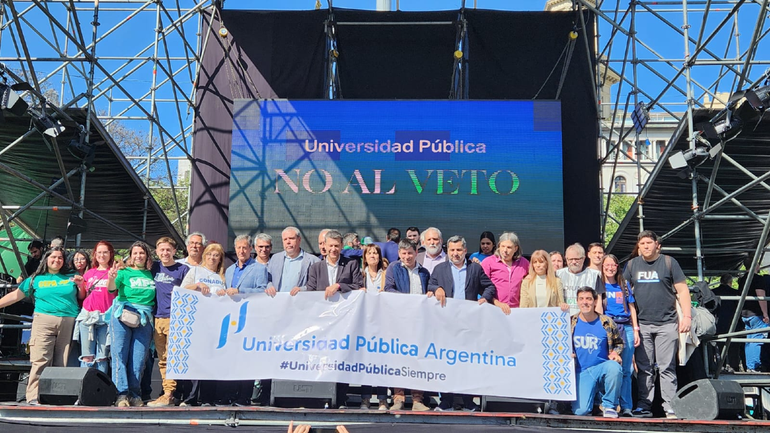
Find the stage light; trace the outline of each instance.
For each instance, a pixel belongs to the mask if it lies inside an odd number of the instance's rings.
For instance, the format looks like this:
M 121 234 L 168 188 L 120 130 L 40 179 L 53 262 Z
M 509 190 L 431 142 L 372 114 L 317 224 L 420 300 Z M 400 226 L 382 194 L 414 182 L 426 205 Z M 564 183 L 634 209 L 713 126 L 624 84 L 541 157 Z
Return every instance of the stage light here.
M 718 155 L 722 148 L 721 143 L 715 146 L 698 145 L 693 149 L 688 149 L 684 151 L 679 151 L 670 156 L 668 161 L 672 169 L 678 170 L 685 169 L 693 169 L 703 164 L 706 160 L 715 158 Z M 698 136 L 699 141 L 707 141 L 699 137 Z
M 765 86 L 759 88 L 755 90 L 750 90 L 745 93 L 745 97 L 750 105 L 754 110 L 762 112 L 766 110 L 770 104 L 770 86 Z
M 41 114 L 43 115 L 33 116 L 32 119 L 33 123 L 38 130 L 44 134 L 54 138 L 59 136 L 63 132 L 65 128 L 58 120 L 56 120 L 45 114 Z
M 9 111 L 17 116 L 23 116 L 26 112 L 28 108 L 28 104 L 14 90 L 14 86 L 9 86 L 5 83 L 0 83 L 0 108 Z
M 71 140 L 68 145 L 68 150 L 72 156 L 80 160 L 87 170 L 91 172 L 95 170 L 93 163 L 95 155 L 95 145 L 91 143 L 87 143 L 85 140 L 85 131 L 82 127 L 79 135 Z

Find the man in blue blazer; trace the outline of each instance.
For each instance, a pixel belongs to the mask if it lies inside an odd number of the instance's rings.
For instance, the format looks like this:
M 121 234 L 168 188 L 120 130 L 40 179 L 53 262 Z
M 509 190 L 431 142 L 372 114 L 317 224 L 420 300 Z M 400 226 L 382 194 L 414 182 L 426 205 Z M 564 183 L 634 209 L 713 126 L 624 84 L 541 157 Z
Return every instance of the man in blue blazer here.
M 416 246 L 407 240 L 401 240 L 398 245 L 398 252 L 399 260 L 390 264 L 386 271 L 384 291 L 405 293 L 410 294 L 426 294 L 430 277 L 430 273 L 416 261 Z M 418 286 L 410 284 L 414 279 L 410 277 L 410 273 L 414 275 L 419 279 L 420 285 Z
M 314 264 L 320 262 L 319 258 L 301 249 L 301 238 L 299 228 L 288 226 L 282 232 L 283 251 L 272 256 L 267 266 L 268 274 L 268 287 L 266 291 L 267 295 L 274 296 L 278 292 L 288 292 L 293 296 L 299 292 L 306 290 L 307 279 L 310 267 Z
M 234 264 L 228 267 L 225 272 L 225 283 L 227 288 L 234 289 L 239 293 L 257 293 L 264 292 L 267 287 L 268 279 L 267 267 L 251 257 L 252 248 L 251 237 L 247 235 L 240 235 L 235 238 L 234 244 L 237 260 Z M 254 389 L 254 380 L 228 381 L 221 394 L 231 396 L 232 401 L 237 405 L 248 405 Z
M 448 261 L 436 265 L 431 276 L 428 286 L 428 297 L 434 296 L 444 307 L 447 298 L 471 301 L 481 304 L 488 303 L 492 306 L 496 291 L 494 285 L 479 264 L 466 260 L 467 246 L 465 239 L 460 236 L 453 236 L 447 240 L 447 251 Z M 454 393 L 441 393 L 441 401 L 436 411 L 452 411 L 454 406 Z M 471 395 L 461 395 L 466 408 L 475 411 L 479 410 Z
M 310 267 L 306 286 L 308 291 L 325 291 L 325 298 L 329 300 L 337 291 L 346 292 L 363 288 L 363 278 L 358 260 L 341 257 L 342 239 L 342 234 L 335 230 L 330 230 L 325 235 L 325 246 L 326 256 L 324 260 L 314 264 Z
M 384 290 L 390 292 L 422 295 L 426 293 L 430 276 L 429 272 L 416 261 L 416 246 L 408 240 L 401 240 L 398 244 L 398 252 L 399 260 L 389 265 L 386 272 Z M 389 410 L 403 410 L 405 403 L 405 388 L 393 388 L 393 404 Z M 423 403 L 424 395 L 423 391 L 411 389 L 413 403 L 412 410 L 417 411 L 429 411 L 429 407 Z
M 264 292 L 267 287 L 268 280 L 267 267 L 259 263 L 251 257 L 252 248 L 250 235 L 240 235 L 235 238 L 234 244 L 237 258 L 237 262 L 228 267 L 225 272 L 225 282 L 227 287 L 236 289 L 238 293 L 255 293 Z

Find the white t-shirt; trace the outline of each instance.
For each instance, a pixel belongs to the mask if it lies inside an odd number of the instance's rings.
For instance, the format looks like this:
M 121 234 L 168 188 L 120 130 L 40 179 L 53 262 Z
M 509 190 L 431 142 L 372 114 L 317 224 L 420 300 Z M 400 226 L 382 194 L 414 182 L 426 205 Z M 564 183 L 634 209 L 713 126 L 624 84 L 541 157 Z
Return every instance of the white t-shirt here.
M 183 280 L 181 286 L 185 288 L 190 285 L 200 283 L 206 284 L 210 289 L 211 294 L 216 295 L 216 292 L 221 289 L 225 289 L 225 284 L 220 275 L 202 266 L 193 266 Z

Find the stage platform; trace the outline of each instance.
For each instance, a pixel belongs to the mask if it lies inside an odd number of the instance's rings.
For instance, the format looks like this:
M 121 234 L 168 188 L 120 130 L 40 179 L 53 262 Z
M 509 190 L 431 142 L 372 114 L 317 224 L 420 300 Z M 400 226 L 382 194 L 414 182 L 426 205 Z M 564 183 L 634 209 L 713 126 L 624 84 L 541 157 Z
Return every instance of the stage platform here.
M 484 431 L 548 431 L 552 432 L 572 430 L 607 431 L 748 432 L 770 432 L 770 421 L 698 421 L 624 418 L 610 419 L 561 415 L 491 412 L 482 413 L 460 412 L 440 412 L 384 411 L 352 409 L 339 410 L 321 409 L 292 409 L 253 407 L 198 407 L 134 408 L 59 406 L 31 406 L 20 404 L 0 404 L 0 431 L 52 431 L 60 432 L 88 429 L 118 431 L 152 426 L 153 430 L 206 429 L 244 427 L 251 431 L 284 432 L 290 420 L 297 424 L 311 424 L 314 428 L 332 432 L 336 425 L 345 425 L 350 432 L 362 431 L 369 432 L 383 431 L 418 432 L 440 429 L 441 433 Z

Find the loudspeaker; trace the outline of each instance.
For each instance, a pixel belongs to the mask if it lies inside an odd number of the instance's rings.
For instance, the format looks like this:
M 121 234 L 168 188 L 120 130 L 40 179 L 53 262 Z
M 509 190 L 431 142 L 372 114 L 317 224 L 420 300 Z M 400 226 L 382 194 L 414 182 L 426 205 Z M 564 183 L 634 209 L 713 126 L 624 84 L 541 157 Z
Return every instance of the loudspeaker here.
M 745 398 L 743 390 L 739 383 L 725 380 L 702 379 L 691 383 L 680 389 L 671 404 L 678 418 L 697 420 L 735 419 L 743 415 L 745 408 Z
M 117 389 L 108 376 L 95 368 L 69 367 L 47 367 L 43 371 L 39 380 L 39 395 L 38 399 L 41 404 L 60 405 L 72 405 L 77 404 L 87 406 L 111 406 L 117 398 Z
M 270 405 L 275 406 L 276 399 L 299 399 L 331 401 L 331 407 L 336 408 L 337 392 L 337 384 L 333 382 L 312 382 L 281 380 L 272 380 L 270 399 Z

